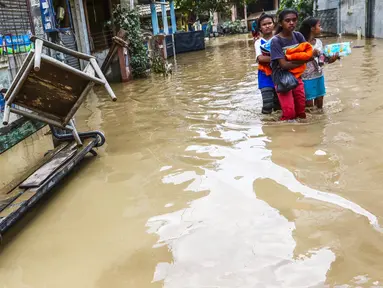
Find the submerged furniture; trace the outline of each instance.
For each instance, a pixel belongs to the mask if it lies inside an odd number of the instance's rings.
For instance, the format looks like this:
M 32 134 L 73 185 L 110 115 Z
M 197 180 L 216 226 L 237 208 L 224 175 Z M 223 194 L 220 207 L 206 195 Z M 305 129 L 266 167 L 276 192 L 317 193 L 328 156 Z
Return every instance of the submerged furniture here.
M 83 140 L 83 146 L 78 146 L 76 142 L 72 141 L 63 142 L 54 149 L 50 151 L 36 163 L 30 166 L 20 175 L 15 176 L 13 180 L 4 187 L 0 188 L 0 246 L 3 235 L 14 225 L 45 196 L 50 194 L 56 190 L 52 189 L 59 185 L 64 178 L 82 161 L 83 161 L 88 153 L 96 154 L 93 148 L 99 146 L 99 138 L 88 138 Z M 12 153 L 10 150 L 4 153 Z
M 76 129 L 74 122 L 72 118 L 86 98 L 86 97 L 96 83 L 105 87 L 109 95 L 114 102 L 117 99 L 114 93 L 97 63 L 95 57 L 75 51 L 37 37 L 30 38 L 35 44 L 35 48 L 30 51 L 5 96 L 5 105 L 3 121 L 4 126 L 8 124 L 11 112 L 30 118 L 44 122 L 55 127 L 71 131 L 78 145 L 82 145 L 82 141 Z M 89 62 L 83 71 L 79 70 L 57 60 L 47 55 L 44 48 L 48 48 L 77 58 Z
M 105 87 L 111 98 L 115 101 L 116 97 L 104 76 L 94 57 L 80 53 L 36 37 L 31 37 L 36 46 L 28 55 L 10 87 L 5 93 L 5 102 L 3 122 L 7 126 L 0 128 L 0 153 L 15 153 L 11 147 L 35 133 L 40 133 L 41 138 L 47 131 L 38 132 L 49 124 L 52 132 L 53 138 L 57 142 L 54 149 L 46 153 L 44 157 L 26 167 L 23 171 L 19 171 L 4 182 L 0 182 L 0 194 L 0 245 L 3 234 L 11 227 L 31 208 L 44 196 L 60 183 L 89 152 L 94 156 L 98 154 L 93 148 L 102 146 L 105 142 L 105 136 L 99 131 L 77 132 L 73 119 L 75 114 L 94 85 L 99 84 Z M 84 70 L 75 69 L 47 55 L 45 47 L 77 58 L 88 62 Z M 25 116 L 8 125 L 11 113 Z

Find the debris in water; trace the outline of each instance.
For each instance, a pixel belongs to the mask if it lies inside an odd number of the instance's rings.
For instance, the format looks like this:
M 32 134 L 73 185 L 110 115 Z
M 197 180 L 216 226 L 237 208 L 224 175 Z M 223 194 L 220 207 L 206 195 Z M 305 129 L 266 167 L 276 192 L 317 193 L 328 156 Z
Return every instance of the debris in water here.
M 322 150 L 321 150 L 317 150 L 315 153 L 315 155 L 320 156 L 324 156 L 328 154 L 324 151 Z

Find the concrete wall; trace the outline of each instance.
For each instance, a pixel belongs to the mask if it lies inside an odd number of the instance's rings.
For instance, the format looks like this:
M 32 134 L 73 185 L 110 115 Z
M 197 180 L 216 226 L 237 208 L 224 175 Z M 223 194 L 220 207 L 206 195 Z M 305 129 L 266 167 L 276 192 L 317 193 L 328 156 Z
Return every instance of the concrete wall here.
M 45 34 L 43 28 L 42 20 L 41 15 L 40 4 L 39 0 L 30 0 L 31 11 L 31 15 L 34 28 L 35 32 L 35 35 L 42 38 L 45 38 Z
M 354 1 L 345 0 L 318 0 L 318 17 L 324 20 L 321 21 L 323 26 L 327 26 L 325 21 L 327 21 L 334 24 L 333 17 L 331 10 L 337 8 L 339 1 L 341 2 L 341 13 L 340 11 L 341 23 L 340 32 L 343 34 L 356 34 L 359 27 L 361 30 L 362 36 L 365 36 L 366 12 L 366 0 L 352 0 Z M 373 23 L 373 33 L 374 37 L 379 38 L 383 38 L 383 18 L 379 15 L 383 15 L 383 0 L 375 0 Z M 324 31 L 328 30 L 331 26 L 324 28 Z M 349 3 L 355 3 L 350 8 Z
M 318 11 L 323 10 L 334 9 L 338 8 L 339 4 L 339 0 L 318 0 Z
M 1 56 L 0 54 L 0 86 L 7 88 L 10 86 L 10 77 L 8 69 L 9 66 L 8 61 L 8 57 L 6 56 Z
M 84 8 L 83 3 L 83 1 L 79 0 L 70 0 L 72 11 L 73 24 L 75 32 L 77 45 L 77 49 L 81 52 L 88 54 L 90 54 L 90 47 L 87 29 L 87 27 Z M 82 60 L 81 63 L 83 69 L 85 66 L 84 62 Z
M 374 25 L 373 32 L 375 37 L 379 38 L 383 38 L 383 17 L 379 15 L 383 15 L 383 1 L 379 0 L 375 0 L 375 8 Z
M 363 37 L 365 34 L 365 23 L 366 7 L 365 0 L 354 0 L 354 5 L 348 9 L 348 1 L 342 1 L 341 12 L 341 33 L 346 34 L 357 34 L 357 29 L 361 27 L 362 35 Z

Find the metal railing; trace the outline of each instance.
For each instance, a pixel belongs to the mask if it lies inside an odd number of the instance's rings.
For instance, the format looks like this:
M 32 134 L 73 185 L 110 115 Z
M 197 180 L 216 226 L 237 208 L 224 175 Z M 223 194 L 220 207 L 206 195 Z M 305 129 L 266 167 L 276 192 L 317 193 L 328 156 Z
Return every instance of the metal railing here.
M 113 41 L 112 39 L 114 35 L 113 36 L 113 31 L 110 29 L 106 30 L 104 30 L 100 32 L 92 33 L 91 32 L 92 48 L 92 52 L 96 52 L 105 50 L 111 47 L 113 43 Z

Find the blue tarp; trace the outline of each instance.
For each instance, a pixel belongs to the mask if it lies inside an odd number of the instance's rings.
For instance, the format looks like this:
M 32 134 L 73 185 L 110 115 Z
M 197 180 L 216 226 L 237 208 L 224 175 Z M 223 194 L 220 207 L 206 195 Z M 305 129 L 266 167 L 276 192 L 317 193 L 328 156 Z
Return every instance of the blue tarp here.
M 177 54 L 188 52 L 201 50 L 205 49 L 205 42 L 204 31 L 200 31 L 184 32 L 174 33 L 175 43 L 175 49 Z M 166 38 L 166 47 L 168 57 L 173 56 L 172 36 L 168 35 Z

